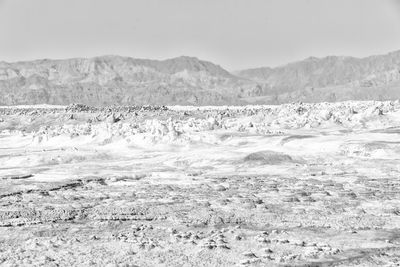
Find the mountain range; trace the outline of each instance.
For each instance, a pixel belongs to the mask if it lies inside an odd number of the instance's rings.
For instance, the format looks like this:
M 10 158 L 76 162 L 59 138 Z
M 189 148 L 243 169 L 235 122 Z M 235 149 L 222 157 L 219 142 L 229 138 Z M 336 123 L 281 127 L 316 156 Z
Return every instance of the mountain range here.
M 290 102 L 308 102 L 356 100 L 391 100 L 400 98 L 400 51 L 387 54 L 362 58 L 329 56 L 324 58 L 310 58 L 274 68 L 266 67 L 243 70 L 231 73 L 216 64 L 193 57 L 184 56 L 165 60 L 153 60 L 116 56 L 104 56 L 92 58 L 79 58 L 59 60 L 40 60 L 14 63 L 0 62 L 0 105 L 41 104 L 60 104 L 81 103 L 95 106 L 118 105 L 209 105 L 278 104 Z

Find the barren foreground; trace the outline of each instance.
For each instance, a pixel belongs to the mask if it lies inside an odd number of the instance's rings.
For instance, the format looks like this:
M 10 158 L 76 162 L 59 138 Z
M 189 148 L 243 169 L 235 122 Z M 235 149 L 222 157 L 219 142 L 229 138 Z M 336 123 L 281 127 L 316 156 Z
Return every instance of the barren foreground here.
M 344 102 L 332 104 L 292 104 L 280 106 L 216 107 L 201 108 L 179 107 L 119 107 L 96 109 L 77 105 L 66 107 L 17 107 L 0 109 L 0 265 L 11 266 L 31 265 L 66 266 L 108 265 L 113 266 L 230 266 L 240 265 L 261 266 L 287 265 L 294 266 L 395 266 L 400 264 L 400 102 Z

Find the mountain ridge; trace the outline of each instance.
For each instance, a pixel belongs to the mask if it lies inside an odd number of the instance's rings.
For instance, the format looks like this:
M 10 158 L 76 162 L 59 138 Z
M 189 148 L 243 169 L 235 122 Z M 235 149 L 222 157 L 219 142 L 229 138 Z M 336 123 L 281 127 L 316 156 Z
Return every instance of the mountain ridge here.
M 338 56 L 329 56 L 321 58 L 312 57 L 277 67 L 265 67 L 248 69 L 230 73 L 219 65 L 195 57 L 185 56 L 162 60 L 144 59 L 111 55 L 88 58 L 56 59 L 41 59 L 32 61 L 0 62 L 0 105 L 41 104 L 68 104 L 76 102 L 98 106 L 108 105 L 155 104 L 179 105 L 276 104 L 297 101 L 308 102 L 354 100 L 388 100 L 400 98 L 400 50 L 383 55 L 377 55 L 361 58 Z
M 101 57 L 68 59 L 60 60 L 39 60 L 26 62 L 6 63 L 0 66 L 0 91 L 4 93 L 0 95 L 0 105 L 33 104 L 43 103 L 54 104 L 67 104 L 78 101 L 93 105 L 126 104 L 193 104 L 200 105 L 209 104 L 234 103 L 239 104 L 240 100 L 236 96 L 241 93 L 251 90 L 255 83 L 232 75 L 221 67 L 208 61 L 203 61 L 193 57 L 181 57 L 164 60 L 137 59 L 117 56 L 103 56 Z
M 358 60 L 364 59 L 368 59 L 378 57 L 396 55 L 400 55 L 400 48 L 399 50 L 395 50 L 387 53 L 376 54 L 372 55 L 359 57 L 343 55 L 329 55 L 320 57 L 316 56 L 309 56 L 305 58 L 292 61 L 274 66 L 266 66 L 268 65 L 263 66 L 247 67 L 249 68 L 237 69 L 230 72 L 235 73 L 236 73 L 247 70 L 252 70 L 256 69 L 267 68 L 274 69 L 284 67 L 288 65 L 294 64 L 305 61 L 310 60 L 322 60 L 330 58 L 341 58 L 360 59 Z
M 351 100 L 372 100 L 375 98 L 382 98 L 386 100 L 394 99 L 400 97 L 399 93 L 394 91 L 392 87 L 396 82 L 400 80 L 400 51 L 395 51 L 390 53 L 382 55 L 377 55 L 361 58 L 338 56 L 330 56 L 322 58 L 311 57 L 304 60 L 291 63 L 275 68 L 265 67 L 243 70 L 235 73 L 236 75 L 250 79 L 258 82 L 267 84 L 271 88 L 270 92 L 279 103 L 299 100 L 304 101 L 328 101 Z M 326 94 L 315 100 L 315 96 L 310 90 L 316 90 Z M 363 92 L 359 88 L 366 88 Z M 335 88 L 338 92 L 334 92 Z

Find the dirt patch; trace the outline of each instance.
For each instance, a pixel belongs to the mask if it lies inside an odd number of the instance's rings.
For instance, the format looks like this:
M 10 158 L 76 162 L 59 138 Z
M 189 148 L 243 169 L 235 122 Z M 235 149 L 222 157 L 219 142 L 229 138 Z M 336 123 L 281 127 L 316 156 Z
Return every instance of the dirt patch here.
M 263 164 L 274 165 L 280 164 L 293 163 L 294 161 L 292 157 L 286 154 L 279 152 L 278 152 L 266 150 L 265 151 L 261 151 L 249 154 L 244 158 L 244 162 L 250 162 Z

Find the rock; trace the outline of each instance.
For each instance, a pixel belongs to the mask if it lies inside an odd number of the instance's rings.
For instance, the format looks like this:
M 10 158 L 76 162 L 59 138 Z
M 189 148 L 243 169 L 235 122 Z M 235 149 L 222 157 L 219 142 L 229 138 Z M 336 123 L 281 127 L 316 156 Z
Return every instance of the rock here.
M 243 256 L 251 258 L 257 258 L 257 257 L 253 252 L 249 251 L 246 252 L 245 253 L 244 251 Z
M 226 187 L 222 186 L 223 185 L 218 185 L 215 190 L 218 191 L 226 191 Z

